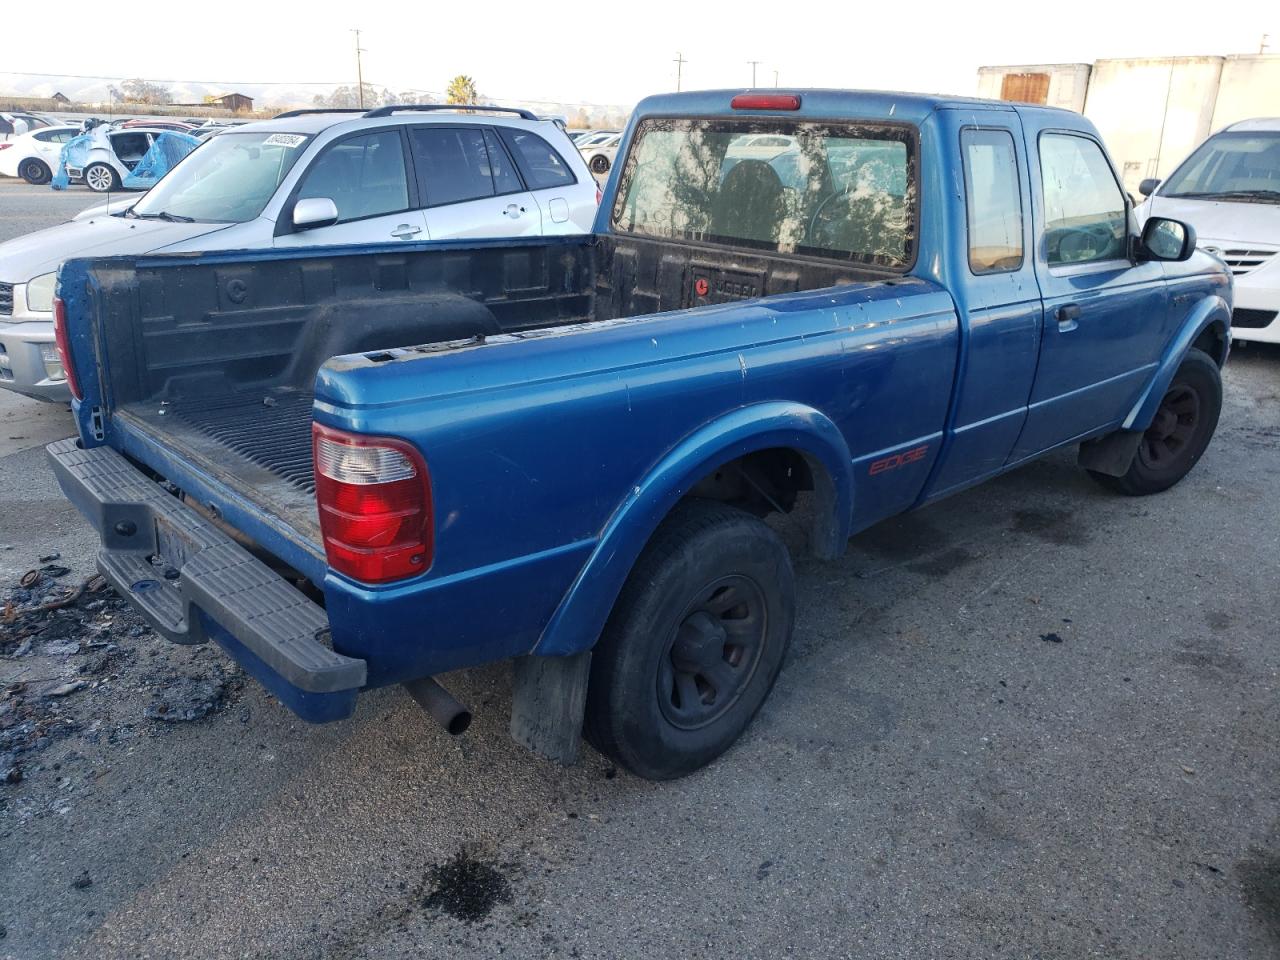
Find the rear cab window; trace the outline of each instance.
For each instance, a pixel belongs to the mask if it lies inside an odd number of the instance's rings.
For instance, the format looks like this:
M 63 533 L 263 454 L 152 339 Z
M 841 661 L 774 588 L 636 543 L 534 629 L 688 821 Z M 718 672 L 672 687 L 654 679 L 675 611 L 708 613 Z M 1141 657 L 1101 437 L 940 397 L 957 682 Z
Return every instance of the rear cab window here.
M 967 128 L 960 133 L 965 184 L 968 237 L 968 260 L 971 271 L 976 275 L 1016 271 L 1023 266 L 1023 217 L 1017 156 L 1013 136 L 1008 130 Z
M 917 134 L 911 125 L 867 122 L 830 123 L 769 118 L 651 119 L 640 123 L 621 176 L 611 215 L 614 232 L 877 264 L 896 270 L 908 270 L 915 260 L 918 233 Z

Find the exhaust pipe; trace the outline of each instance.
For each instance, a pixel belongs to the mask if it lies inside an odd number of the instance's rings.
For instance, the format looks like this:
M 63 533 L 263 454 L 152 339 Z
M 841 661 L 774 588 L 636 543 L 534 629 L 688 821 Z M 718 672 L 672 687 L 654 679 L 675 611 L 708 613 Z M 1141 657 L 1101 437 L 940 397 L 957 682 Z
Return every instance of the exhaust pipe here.
M 433 678 L 427 677 L 404 683 L 404 687 L 416 702 L 438 723 L 452 736 L 459 736 L 467 730 L 472 720 L 472 713 Z

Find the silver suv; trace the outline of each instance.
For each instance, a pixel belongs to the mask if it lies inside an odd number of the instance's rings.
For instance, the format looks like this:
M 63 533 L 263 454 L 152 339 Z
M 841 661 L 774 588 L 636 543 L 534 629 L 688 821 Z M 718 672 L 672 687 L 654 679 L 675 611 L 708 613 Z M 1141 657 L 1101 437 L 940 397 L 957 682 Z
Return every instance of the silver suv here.
M 226 130 L 202 143 L 144 195 L 89 209 L 70 222 L 0 244 L 0 386 L 45 400 L 66 400 L 70 397 L 54 345 L 52 304 L 56 271 L 64 260 L 79 256 L 403 242 L 586 233 L 592 228 L 600 193 L 583 159 L 561 127 L 524 110 L 483 106 L 424 105 L 387 107 L 366 111 L 300 110 Z

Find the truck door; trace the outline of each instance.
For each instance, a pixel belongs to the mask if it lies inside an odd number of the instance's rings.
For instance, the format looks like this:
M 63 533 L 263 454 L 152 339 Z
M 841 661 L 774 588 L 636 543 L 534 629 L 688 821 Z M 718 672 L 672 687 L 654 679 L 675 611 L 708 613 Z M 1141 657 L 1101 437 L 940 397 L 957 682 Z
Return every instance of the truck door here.
M 542 219 L 536 200 L 524 187 L 511 161 L 489 125 L 457 125 L 425 124 L 411 129 L 410 137 L 420 190 L 425 198 L 427 223 L 433 240 L 541 235 Z
M 1025 115 L 1027 150 L 1032 158 L 1032 182 L 1038 239 L 1035 249 L 1035 268 L 1044 301 L 1044 320 L 1037 371 L 1025 426 L 1012 455 L 1011 462 L 1118 424 L 1133 405 L 1159 359 L 1168 324 L 1167 294 L 1160 263 L 1135 263 L 1131 258 L 1131 214 L 1126 196 L 1099 141 L 1083 131 L 1041 126 Z
M 1025 425 L 1041 337 L 1042 305 L 1031 249 L 1033 233 L 1027 159 L 1021 123 L 1014 109 L 943 111 L 939 120 L 949 145 L 943 155 L 959 157 L 952 178 L 961 196 L 951 202 L 947 213 L 956 226 L 948 234 L 958 239 L 947 247 L 949 286 L 965 325 L 967 347 L 960 359 L 954 416 L 947 449 L 929 496 L 941 495 L 1001 471 Z

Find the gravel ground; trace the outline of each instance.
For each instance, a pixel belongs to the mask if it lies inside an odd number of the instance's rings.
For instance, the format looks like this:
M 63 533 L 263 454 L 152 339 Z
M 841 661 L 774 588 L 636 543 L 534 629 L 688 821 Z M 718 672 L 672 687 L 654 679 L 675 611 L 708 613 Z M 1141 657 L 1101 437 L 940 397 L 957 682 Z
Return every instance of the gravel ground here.
M 1252 347 L 1232 355 L 1220 433 L 1189 480 L 1162 496 L 1139 500 L 1112 497 L 1091 483 L 1064 453 L 857 537 L 841 562 L 798 561 L 799 613 L 794 649 L 773 696 L 742 742 L 712 767 L 671 785 L 639 782 L 593 753 L 567 771 L 523 752 L 504 735 L 511 685 L 505 667 L 456 674 L 448 685 L 478 713 L 470 733 L 451 741 L 397 689 L 366 695 L 352 721 L 310 728 L 232 672 L 214 650 L 175 648 L 143 632 L 124 609 L 73 607 L 51 632 L 76 640 L 70 617 L 84 625 L 73 653 L 44 638 L 22 657 L 0 639 L 0 696 L 44 715 L 50 743 L 19 755 L 23 779 L 0 790 L 0 957 L 181 957 L 398 958 L 545 957 L 1259 958 L 1280 957 L 1280 659 L 1275 637 L 1279 598 L 1280 351 Z M 19 445 L 0 456 L 0 594 L 43 555 L 70 569 L 47 589 L 91 573 L 94 540 L 44 468 L 40 449 Z M 185 696 L 211 712 L 190 722 L 168 722 Z M 86 685 L 55 699 L 44 694 L 80 678 Z M 802 520 L 778 525 L 797 544 Z

